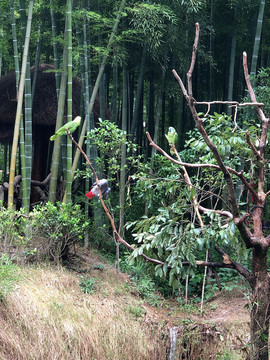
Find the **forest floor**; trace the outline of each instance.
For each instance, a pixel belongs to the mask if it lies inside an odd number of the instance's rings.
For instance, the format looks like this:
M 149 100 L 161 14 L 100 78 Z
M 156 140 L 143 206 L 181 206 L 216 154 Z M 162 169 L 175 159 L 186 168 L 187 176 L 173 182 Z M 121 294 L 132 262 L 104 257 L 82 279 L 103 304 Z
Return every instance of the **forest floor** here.
M 198 322 L 202 321 L 211 321 L 217 323 L 232 323 L 237 322 L 244 323 L 248 323 L 250 319 L 250 316 L 248 308 L 248 301 L 241 289 L 234 288 L 232 291 L 224 291 L 218 292 L 209 300 L 204 304 L 203 311 L 200 311 L 200 303 L 193 306 L 184 306 L 180 307 L 178 302 L 175 299 L 165 300 L 166 306 L 156 307 L 144 305 L 147 309 L 147 313 L 154 321 L 163 322 L 165 321 L 169 326 L 175 326 L 177 321 L 182 314 L 189 313 L 191 319 Z M 99 268 L 98 264 L 103 263 L 104 259 L 95 252 L 88 251 L 84 249 L 80 249 L 79 253 L 76 253 L 74 257 L 74 262 L 71 262 L 74 266 L 73 270 L 82 273 L 91 272 L 91 276 L 102 277 L 102 273 Z M 120 282 L 130 282 L 129 276 L 124 273 L 120 273 Z M 132 294 L 136 295 L 135 289 Z
M 199 304 L 180 304 L 174 299 L 163 299 L 157 295 L 158 303 L 154 306 L 142 298 L 127 274 L 120 273 L 118 281 L 115 269 L 109 264 L 95 251 L 77 249 L 67 267 L 46 265 L 21 266 L 21 279 L 16 287 L 0 304 L 0 360 L 7 360 L 120 360 L 132 360 L 201 359 L 236 360 L 245 359 L 249 329 L 249 313 L 246 305 L 247 301 L 241 291 L 221 291 L 205 304 L 202 312 Z M 174 329 L 174 337 L 175 347 L 172 348 L 171 329 Z

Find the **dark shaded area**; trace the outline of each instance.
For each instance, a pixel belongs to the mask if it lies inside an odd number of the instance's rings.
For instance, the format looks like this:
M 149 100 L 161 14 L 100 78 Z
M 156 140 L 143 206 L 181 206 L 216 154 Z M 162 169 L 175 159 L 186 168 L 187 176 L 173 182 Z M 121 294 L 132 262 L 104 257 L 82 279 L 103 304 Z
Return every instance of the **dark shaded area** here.
M 48 174 L 48 164 L 51 152 L 49 137 L 55 133 L 55 128 L 58 104 L 56 93 L 55 73 L 52 65 L 44 64 L 40 64 L 38 70 L 32 110 L 33 151 L 33 162 L 32 179 L 39 181 L 43 181 Z M 17 101 L 15 72 L 12 72 L 0 79 L 0 144 L 12 143 L 15 118 L 16 117 Z M 81 90 L 81 83 L 79 79 L 74 77 L 72 90 L 73 112 L 73 118 L 80 114 Z M 100 109 L 98 98 L 96 99 L 94 107 L 94 114 L 95 120 L 99 117 Z M 35 67 L 31 67 L 31 79 L 33 79 Z M 66 121 L 66 113 L 67 107 L 65 103 L 64 122 Z

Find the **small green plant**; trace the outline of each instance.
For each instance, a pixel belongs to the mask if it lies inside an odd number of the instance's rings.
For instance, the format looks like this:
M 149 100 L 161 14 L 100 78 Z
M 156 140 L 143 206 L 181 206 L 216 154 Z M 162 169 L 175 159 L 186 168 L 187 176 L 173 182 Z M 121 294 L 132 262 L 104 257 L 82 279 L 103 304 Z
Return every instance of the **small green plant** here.
M 79 284 L 82 291 L 83 292 L 87 294 L 93 294 L 96 287 L 95 280 L 96 279 L 86 277 L 84 276 L 80 276 L 80 284 Z
M 154 306 L 159 307 L 163 305 L 164 299 L 157 291 L 157 286 L 155 282 L 146 268 L 145 263 L 141 262 L 135 262 L 131 264 L 128 256 L 123 256 L 120 263 L 121 271 L 128 273 L 131 280 L 132 280 L 136 290 L 139 294 L 141 298 L 142 298 L 150 305 Z
M 218 353 L 216 359 L 219 360 L 231 360 L 235 359 L 235 354 L 230 354 L 232 353 L 228 350 L 224 350 L 222 353 Z
M 143 308 L 139 306 L 130 306 L 132 305 L 128 306 L 127 311 L 136 319 L 143 317 L 146 313 L 146 310 Z
M 6 296 L 13 290 L 14 290 L 19 280 L 19 270 L 17 265 L 15 265 L 7 255 L 8 254 L 3 254 L 0 258 L 0 300 L 3 300 L 5 296 Z

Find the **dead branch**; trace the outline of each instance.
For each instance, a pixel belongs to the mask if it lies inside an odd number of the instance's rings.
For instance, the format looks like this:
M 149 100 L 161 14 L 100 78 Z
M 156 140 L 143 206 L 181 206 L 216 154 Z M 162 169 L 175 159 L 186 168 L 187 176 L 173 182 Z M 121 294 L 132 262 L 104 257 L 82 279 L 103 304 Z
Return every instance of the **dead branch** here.
M 196 55 L 198 46 L 199 38 L 199 31 L 200 33 L 199 23 L 196 23 L 195 26 L 196 28 L 195 33 L 195 37 L 193 46 L 192 57 L 190 65 L 190 67 L 187 74 L 188 88 L 188 95 L 189 101 L 194 101 L 193 97 L 192 88 L 192 81 L 191 81 L 194 68 L 196 59 Z
M 98 186 L 99 194 L 99 199 L 106 214 L 110 221 L 113 231 L 114 234 L 117 240 L 118 241 L 122 243 L 126 248 L 132 251 L 136 249 L 132 246 L 121 237 L 117 230 L 112 216 L 104 202 L 102 195 L 101 189 L 100 189 L 98 177 L 96 172 L 87 156 L 80 146 L 74 139 L 69 132 L 67 132 L 69 137 L 76 147 L 81 153 L 84 157 L 92 172 L 95 178 L 96 182 Z M 141 254 L 141 258 L 142 257 L 148 262 L 155 263 L 153 264 L 160 265 L 165 265 L 165 263 L 156 259 L 151 258 L 145 255 L 146 254 Z
M 223 210 L 219 210 L 209 209 L 204 207 L 200 205 L 199 204 L 199 208 L 202 212 L 207 213 L 213 212 L 214 213 L 218 214 L 222 216 L 225 216 L 230 219 L 233 219 L 233 214 L 232 216 L 231 212 Z
M 262 129 L 259 147 L 259 151 L 262 158 L 264 157 L 265 147 L 266 146 L 267 134 L 269 126 L 269 118 L 266 118 L 266 117 L 261 107 L 262 106 L 260 106 L 256 104 L 255 106 L 259 116 L 262 122 Z M 252 103 L 254 104 L 257 102 L 255 93 L 253 89 L 250 81 L 250 77 L 248 72 L 247 59 L 247 55 L 245 51 L 243 54 L 243 66 L 245 79 L 251 99 Z
M 202 119 L 199 117 L 194 103 L 195 101 L 192 94 L 192 74 L 194 69 L 194 65 L 196 58 L 197 47 L 199 34 L 199 26 L 196 22 L 196 28 L 195 39 L 193 47 L 191 63 L 190 68 L 187 75 L 188 85 L 188 104 L 196 126 L 203 138 L 206 144 L 212 152 L 217 162 L 219 168 L 223 173 L 227 186 L 228 198 L 231 206 L 233 217 L 238 219 L 240 217 L 239 212 L 239 208 L 237 202 L 234 186 L 231 175 L 231 173 L 224 163 L 215 145 L 211 141 L 209 137 L 204 128 Z M 252 243 L 250 233 L 244 222 L 240 222 L 237 226 L 243 240 L 247 248 L 252 248 Z M 256 197 L 258 200 L 258 196 L 250 184 L 246 180 L 243 175 L 243 171 L 239 173 L 235 171 L 231 171 L 240 178 L 246 185 L 250 190 Z M 176 75 L 176 71 L 174 69 L 172 74 Z M 176 77 L 179 83 L 179 76 Z M 251 102 L 255 102 L 253 98 Z M 257 106 L 256 108 L 261 108 Z
M 208 105 L 206 106 L 217 104 L 222 104 L 234 106 L 240 107 L 251 106 L 264 106 L 264 103 L 252 102 L 240 103 L 236 101 L 227 101 L 218 100 L 214 101 L 194 101 L 194 105 Z
M 163 155 L 169 160 L 174 163 L 178 165 L 187 167 L 196 168 L 211 168 L 216 169 L 220 171 L 222 171 L 220 167 L 218 165 L 212 164 L 200 164 L 194 163 L 196 164 L 187 163 L 180 161 L 177 160 L 172 157 L 156 144 L 155 143 L 152 139 L 149 133 L 150 132 L 146 132 L 147 137 L 149 141 L 150 146 L 154 147 Z M 231 173 L 237 176 L 243 183 L 253 196 L 255 200 L 256 199 L 258 198 L 257 194 L 253 187 L 249 183 L 245 178 L 242 171 L 241 172 L 237 172 L 236 170 L 226 166 L 226 170 Z
M 232 260 L 228 255 L 220 246 L 216 244 L 215 246 L 215 250 L 221 255 L 223 259 L 225 264 L 231 265 L 231 269 L 232 268 L 238 271 L 238 273 L 242 275 L 249 283 L 250 283 L 251 287 L 255 280 L 255 278 L 252 274 L 248 269 L 244 267 L 240 264 Z
M 247 142 L 249 145 L 251 149 L 257 158 L 258 161 L 263 161 L 263 157 L 261 155 L 257 150 L 254 145 L 251 141 L 250 138 L 249 133 L 250 132 L 246 131 L 246 138 Z
M 51 173 L 49 173 L 47 177 L 41 182 L 36 180 L 31 180 L 31 185 L 37 187 L 42 188 L 40 189 L 45 189 L 48 185 L 51 177 Z

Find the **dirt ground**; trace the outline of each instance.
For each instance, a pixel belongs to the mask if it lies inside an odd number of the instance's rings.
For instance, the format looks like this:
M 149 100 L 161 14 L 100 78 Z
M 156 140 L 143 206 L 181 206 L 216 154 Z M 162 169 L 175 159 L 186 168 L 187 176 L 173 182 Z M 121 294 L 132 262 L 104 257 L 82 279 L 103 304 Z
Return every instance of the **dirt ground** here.
M 232 291 L 225 291 L 217 292 L 208 302 L 204 304 L 202 313 L 200 310 L 200 304 L 188 307 L 179 306 L 176 300 L 167 300 L 165 306 L 158 307 L 158 308 L 144 304 L 144 307 L 146 311 L 146 319 L 154 323 L 161 323 L 166 324 L 169 326 L 177 326 L 184 319 L 187 323 L 189 320 L 199 323 L 212 323 L 226 325 L 230 326 L 235 324 L 248 326 L 250 318 L 248 307 L 248 301 L 241 290 L 236 288 Z M 103 264 L 104 260 L 97 253 L 80 248 L 80 250 L 75 252 L 73 259 L 73 266 L 76 271 L 83 272 L 90 272 L 91 276 L 106 277 L 106 271 L 104 274 L 100 269 L 100 264 Z M 119 273 L 120 282 L 130 282 L 128 275 L 123 273 Z

